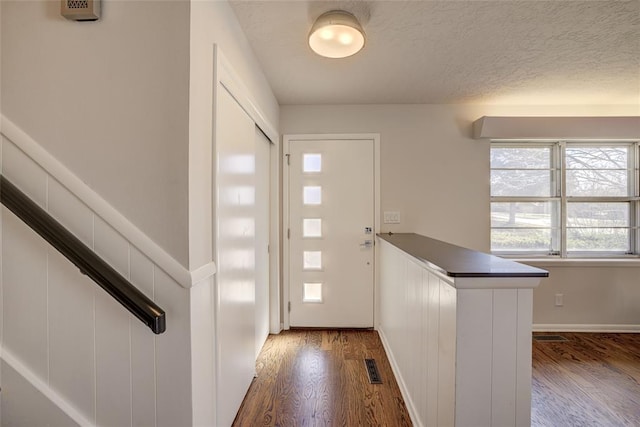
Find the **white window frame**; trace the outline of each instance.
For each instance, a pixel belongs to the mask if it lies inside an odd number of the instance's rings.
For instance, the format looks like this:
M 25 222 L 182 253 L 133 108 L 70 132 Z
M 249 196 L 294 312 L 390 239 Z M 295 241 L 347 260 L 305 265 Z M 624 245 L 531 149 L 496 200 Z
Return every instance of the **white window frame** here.
M 498 146 L 518 148 L 551 147 L 551 182 L 552 194 L 548 197 L 506 196 L 490 196 L 490 203 L 499 202 L 523 202 L 558 201 L 558 212 L 552 213 L 552 247 L 560 248 L 557 252 L 541 251 L 492 251 L 495 255 L 522 258 L 640 258 L 640 178 L 640 140 L 554 140 L 491 140 L 491 148 Z M 630 147 L 628 158 L 628 192 L 627 196 L 596 197 L 592 196 L 586 197 L 566 196 L 566 151 L 567 145 L 582 146 L 595 146 L 600 147 L 625 145 Z M 616 251 L 584 252 L 573 251 L 569 253 L 567 249 L 567 206 L 572 202 L 590 202 L 594 203 L 615 202 L 629 203 L 629 252 Z M 555 231 L 555 222 L 559 222 L 559 233 Z M 560 241 L 556 242 L 559 236 Z

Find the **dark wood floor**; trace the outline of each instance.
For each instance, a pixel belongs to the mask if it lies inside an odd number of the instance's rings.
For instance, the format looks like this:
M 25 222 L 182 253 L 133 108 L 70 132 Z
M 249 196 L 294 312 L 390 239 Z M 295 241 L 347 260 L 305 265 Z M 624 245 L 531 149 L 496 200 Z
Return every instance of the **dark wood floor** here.
M 410 418 L 380 341 L 377 332 L 366 330 L 293 330 L 269 337 L 257 361 L 257 377 L 252 384 L 234 422 L 234 426 L 280 426 L 284 427 L 321 426 L 387 426 L 392 427 L 411 426 Z M 381 385 L 373 385 L 369 383 L 364 362 L 365 357 L 375 359 L 383 381 Z
M 532 422 L 532 426 L 640 426 L 640 334 L 553 333 L 568 338 L 569 342 L 533 342 Z

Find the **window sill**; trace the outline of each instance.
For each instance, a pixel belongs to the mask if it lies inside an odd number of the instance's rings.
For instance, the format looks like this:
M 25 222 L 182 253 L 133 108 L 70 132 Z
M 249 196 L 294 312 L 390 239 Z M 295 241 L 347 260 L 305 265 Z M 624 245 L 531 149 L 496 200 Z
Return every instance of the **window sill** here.
M 508 259 L 526 264 L 532 265 L 538 267 L 583 267 L 587 268 L 594 267 L 619 267 L 640 268 L 640 258 L 636 257 L 622 258 L 513 258 L 509 257 Z

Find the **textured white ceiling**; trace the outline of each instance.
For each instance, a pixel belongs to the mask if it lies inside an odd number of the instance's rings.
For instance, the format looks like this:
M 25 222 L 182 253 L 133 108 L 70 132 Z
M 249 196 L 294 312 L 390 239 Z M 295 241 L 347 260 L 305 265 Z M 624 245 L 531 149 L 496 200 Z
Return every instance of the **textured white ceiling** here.
M 535 1 L 315 1 L 229 0 L 256 54 L 280 104 L 456 103 L 537 104 L 640 104 L 640 0 L 622 1 L 571 1 L 565 0 Z M 364 50 L 353 57 L 339 60 L 322 58 L 314 54 L 307 45 L 307 34 L 315 18 L 332 8 L 353 12 L 363 24 L 367 38 Z

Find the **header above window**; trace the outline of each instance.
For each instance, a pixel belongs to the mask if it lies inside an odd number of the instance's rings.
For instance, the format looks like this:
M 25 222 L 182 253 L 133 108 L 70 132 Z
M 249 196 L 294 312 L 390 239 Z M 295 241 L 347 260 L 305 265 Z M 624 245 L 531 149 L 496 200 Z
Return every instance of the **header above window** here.
M 640 139 L 640 116 L 614 117 L 508 117 L 484 116 L 474 122 L 474 139 L 481 139 L 577 139 L 620 140 L 630 139 L 635 140 Z

